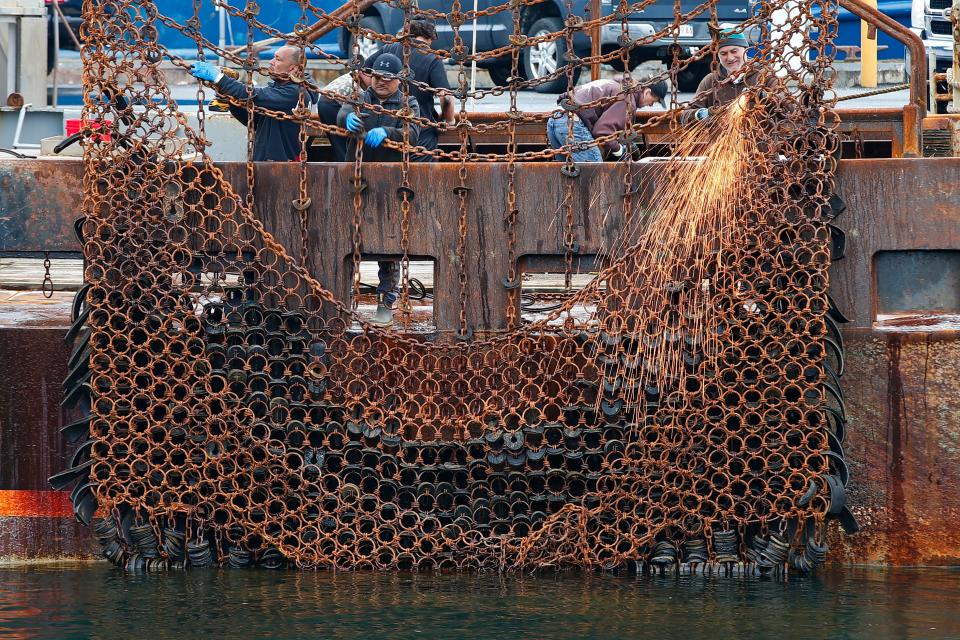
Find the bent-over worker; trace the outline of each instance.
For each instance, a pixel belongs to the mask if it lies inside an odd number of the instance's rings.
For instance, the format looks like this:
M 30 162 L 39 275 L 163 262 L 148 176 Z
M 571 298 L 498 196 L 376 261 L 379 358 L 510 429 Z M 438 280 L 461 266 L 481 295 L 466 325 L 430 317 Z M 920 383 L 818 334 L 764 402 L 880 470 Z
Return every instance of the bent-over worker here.
M 569 135 L 569 120 L 573 119 L 573 143 L 588 142 L 626 129 L 630 124 L 635 111 L 639 108 L 650 106 L 657 103 L 663 105 L 667 90 L 666 82 L 662 80 L 648 83 L 638 83 L 629 87 L 625 93 L 621 82 L 608 79 L 601 79 L 578 86 L 573 91 L 573 101 L 579 108 L 576 112 L 566 111 L 559 116 L 553 116 L 547 122 L 547 136 L 552 148 L 558 149 L 567 144 Z M 603 162 L 601 147 L 608 159 L 617 159 L 623 156 L 625 149 L 616 139 L 610 139 L 599 146 L 592 146 L 588 149 L 573 151 L 572 157 L 575 162 Z M 580 109 L 579 105 L 585 105 L 606 98 L 614 98 L 610 102 Z M 557 156 L 555 160 L 562 161 L 563 156 Z

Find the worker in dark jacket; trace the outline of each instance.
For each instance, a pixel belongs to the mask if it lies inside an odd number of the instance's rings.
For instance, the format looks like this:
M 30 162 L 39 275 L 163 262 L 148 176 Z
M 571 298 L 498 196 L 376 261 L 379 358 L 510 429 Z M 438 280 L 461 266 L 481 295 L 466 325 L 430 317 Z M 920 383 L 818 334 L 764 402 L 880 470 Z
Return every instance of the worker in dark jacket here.
M 409 54 L 409 65 L 414 80 L 429 87 L 433 91 L 416 85 L 410 85 L 409 93 L 418 100 L 421 116 L 433 122 L 445 122 L 453 125 L 455 104 L 451 94 L 444 63 L 438 55 L 411 48 Z M 417 18 L 409 22 L 407 33 L 416 45 L 429 47 L 437 37 L 436 27 L 429 19 Z M 429 150 L 435 150 L 438 144 L 439 131 L 436 127 L 428 126 L 420 130 L 419 145 Z M 387 44 L 370 57 L 371 63 L 375 63 L 380 55 L 391 54 L 402 60 L 404 55 L 404 45 L 400 42 Z M 436 160 L 432 154 L 415 154 L 412 161 L 429 162 Z M 439 99 L 441 109 L 438 114 L 435 105 L 435 99 Z
M 398 116 L 405 106 L 409 116 L 420 118 L 419 105 L 413 96 L 409 96 L 404 106 L 398 75 L 402 69 L 402 61 L 392 54 L 384 54 L 370 64 L 371 83 L 360 98 L 363 105 L 376 105 L 383 108 L 384 113 L 362 106 L 358 115 L 354 106 L 345 103 L 338 112 L 337 125 L 355 134 L 365 130 L 363 160 L 368 161 L 402 161 L 401 151 L 382 146 L 383 140 L 388 139 L 402 143 L 404 119 Z M 418 145 L 420 127 L 414 122 L 409 123 L 409 145 Z M 352 161 L 355 157 L 358 144 L 357 137 L 352 137 L 347 144 L 347 160 Z
M 760 84 L 758 72 L 746 73 L 745 68 L 747 62 L 746 52 L 750 44 L 744 34 L 727 29 L 719 32 L 719 39 L 717 53 L 718 70 L 705 76 L 699 85 L 693 99 L 681 115 L 681 122 L 687 124 L 708 118 L 713 111 L 734 101 L 748 88 Z M 775 83 L 775 79 L 771 77 L 767 84 Z
M 559 149 L 568 143 L 571 117 L 573 121 L 573 143 L 585 143 L 627 129 L 636 109 L 659 103 L 663 106 L 668 87 L 664 81 L 633 84 L 625 91 L 622 83 L 607 78 L 577 86 L 573 92 L 573 103 L 579 107 L 604 99 L 611 99 L 596 106 L 578 108 L 576 113 L 565 111 L 559 116 L 551 117 L 547 122 L 547 136 L 552 148 Z M 588 149 L 573 151 L 572 157 L 575 162 L 601 162 L 603 158 L 599 146 L 592 146 Z M 622 157 L 625 149 L 615 138 L 602 143 L 602 149 L 611 160 Z M 564 160 L 562 156 L 557 156 L 557 160 Z
M 266 87 L 254 87 L 252 97 L 253 105 L 264 109 L 291 114 L 297 108 L 302 93 L 305 106 L 309 107 L 316 99 L 317 94 L 306 89 L 302 85 L 291 81 L 291 75 L 302 75 L 305 61 L 299 47 L 284 46 L 277 49 L 269 66 L 269 73 L 274 78 Z M 279 119 L 261 114 L 254 114 L 253 124 L 255 132 L 253 159 L 257 161 L 291 161 L 297 159 L 301 151 L 300 136 L 300 122 L 296 120 Z M 213 83 L 219 94 L 231 97 L 242 103 L 248 99 L 247 85 L 224 75 L 217 66 L 204 62 L 196 62 L 191 67 L 191 74 L 199 79 Z M 230 109 L 232 115 L 243 124 L 247 125 L 249 116 L 247 109 L 231 104 Z
M 338 115 L 337 124 L 354 134 L 347 142 L 347 160 L 355 160 L 360 137 L 364 142 L 362 160 L 388 162 L 402 160 L 402 151 L 383 146 L 384 139 L 402 143 L 404 135 L 404 120 L 401 115 L 418 119 L 420 114 L 417 100 L 409 95 L 405 105 L 400 88 L 400 80 L 397 76 L 402 70 L 402 60 L 391 54 L 382 54 L 370 65 L 371 85 L 363 94 L 358 114 L 355 105 L 344 104 Z M 399 296 L 399 264 L 395 261 L 379 261 L 378 303 L 377 310 L 371 324 L 387 327 L 393 324 L 393 308 Z M 409 132 L 408 145 L 418 144 L 419 128 L 414 122 L 408 122 Z M 371 109 L 367 105 L 383 107 L 385 113 Z

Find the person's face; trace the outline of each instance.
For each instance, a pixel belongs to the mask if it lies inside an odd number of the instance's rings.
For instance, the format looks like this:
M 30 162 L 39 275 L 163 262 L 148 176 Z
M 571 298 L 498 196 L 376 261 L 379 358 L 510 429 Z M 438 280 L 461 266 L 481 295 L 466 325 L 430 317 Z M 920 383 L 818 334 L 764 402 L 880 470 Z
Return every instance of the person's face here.
M 374 92 L 378 98 L 383 99 L 390 97 L 399 89 L 400 80 L 395 78 L 388 78 L 377 75 L 373 75 L 372 80 L 372 87 Z
M 658 99 L 652 91 L 648 88 L 644 88 L 641 93 L 640 100 L 640 107 L 646 107 L 651 106 L 657 103 Z
M 270 72 L 277 75 L 289 74 L 296 66 L 298 51 L 291 47 L 280 47 L 274 54 L 269 66 Z
M 369 74 L 362 71 L 357 71 L 356 76 L 358 83 L 361 89 L 365 89 L 371 86 L 372 80 L 372 76 Z
M 745 47 L 731 45 L 722 47 L 718 51 L 718 61 L 728 73 L 733 73 L 740 70 L 745 61 Z

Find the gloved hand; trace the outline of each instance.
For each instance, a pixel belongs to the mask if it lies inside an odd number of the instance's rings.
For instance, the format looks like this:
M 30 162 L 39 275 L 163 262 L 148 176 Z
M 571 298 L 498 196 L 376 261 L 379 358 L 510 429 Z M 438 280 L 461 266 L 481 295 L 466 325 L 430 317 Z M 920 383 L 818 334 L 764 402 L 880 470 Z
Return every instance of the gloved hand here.
M 365 138 L 366 145 L 375 148 L 379 147 L 387 136 L 387 132 L 382 126 L 368 131 Z
M 695 116 L 696 120 L 706 120 L 709 116 L 709 110 L 706 108 L 700 108 L 695 112 Z
M 92 91 L 87 94 L 88 102 L 99 105 L 106 104 L 110 102 L 110 98 L 107 94 L 99 91 Z
M 617 149 L 610 152 L 610 156 L 614 158 L 618 158 L 622 157 L 625 151 L 625 147 L 621 143 Z
M 191 75 L 201 80 L 212 82 L 217 82 L 219 78 L 222 74 L 217 66 L 213 64 L 201 61 L 192 64 L 190 70 Z
M 345 121 L 346 129 L 351 132 L 355 133 L 363 129 L 363 123 L 361 119 L 354 113 L 349 113 L 346 117 Z

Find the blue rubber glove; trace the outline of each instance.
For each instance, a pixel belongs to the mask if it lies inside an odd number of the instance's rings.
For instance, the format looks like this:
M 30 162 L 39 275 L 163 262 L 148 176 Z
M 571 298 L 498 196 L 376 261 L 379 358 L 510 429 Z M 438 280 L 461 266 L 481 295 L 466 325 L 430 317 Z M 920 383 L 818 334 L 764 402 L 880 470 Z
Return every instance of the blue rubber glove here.
M 205 62 L 196 62 L 191 65 L 190 74 L 199 79 L 211 82 L 216 82 L 221 73 L 218 67 L 213 64 Z
M 709 110 L 706 108 L 699 108 L 695 113 L 695 118 L 698 120 L 706 120 L 709 116 Z
M 364 126 L 362 120 L 354 113 L 349 113 L 346 117 L 345 122 L 347 130 L 355 133 L 361 130 Z
M 379 147 L 387 137 L 387 132 L 382 126 L 368 131 L 365 138 L 366 145 L 375 148 Z
M 109 97 L 104 93 L 97 91 L 90 91 L 87 95 L 89 102 L 100 105 L 109 103 Z

